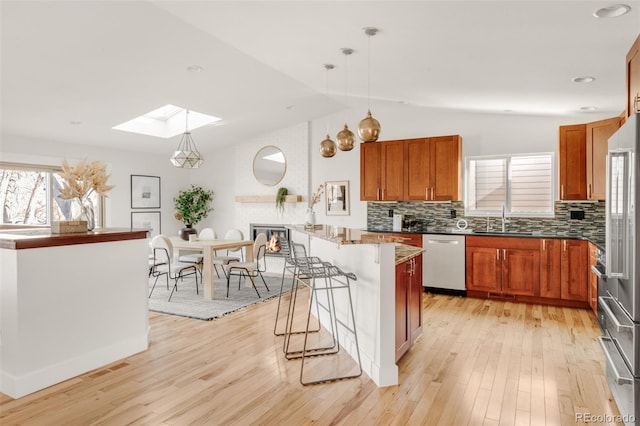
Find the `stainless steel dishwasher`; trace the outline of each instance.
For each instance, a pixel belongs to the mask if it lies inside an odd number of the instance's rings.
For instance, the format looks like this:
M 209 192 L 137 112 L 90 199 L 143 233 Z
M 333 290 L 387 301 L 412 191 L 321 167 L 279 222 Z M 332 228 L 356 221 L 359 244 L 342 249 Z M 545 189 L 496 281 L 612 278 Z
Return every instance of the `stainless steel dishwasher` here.
M 465 235 L 432 234 L 423 234 L 423 247 L 425 251 L 423 254 L 423 285 L 427 291 L 438 293 L 466 296 L 465 273 Z

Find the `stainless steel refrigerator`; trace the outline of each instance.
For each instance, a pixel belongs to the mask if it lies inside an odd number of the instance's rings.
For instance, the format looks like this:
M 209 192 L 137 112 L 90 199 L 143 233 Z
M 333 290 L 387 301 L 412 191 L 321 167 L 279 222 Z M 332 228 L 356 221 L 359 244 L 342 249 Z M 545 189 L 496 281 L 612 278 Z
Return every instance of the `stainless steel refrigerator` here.
M 603 329 L 603 336 L 599 339 L 606 357 L 606 372 L 607 380 L 622 417 L 620 420 L 627 425 L 634 425 L 640 421 L 640 244 L 640 210 L 637 209 L 638 193 L 640 189 L 640 163 L 638 156 L 640 149 L 640 114 L 634 114 L 609 140 L 607 162 L 606 225 L 606 291 L 598 300 L 598 318 Z

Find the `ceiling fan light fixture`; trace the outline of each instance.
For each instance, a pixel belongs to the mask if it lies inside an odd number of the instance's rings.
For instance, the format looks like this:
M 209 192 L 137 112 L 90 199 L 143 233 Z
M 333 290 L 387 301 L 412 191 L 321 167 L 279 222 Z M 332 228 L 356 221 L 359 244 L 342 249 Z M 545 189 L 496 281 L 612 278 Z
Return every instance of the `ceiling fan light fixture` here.
M 203 164 L 204 160 L 197 148 L 189 130 L 188 129 L 188 116 L 189 112 L 187 109 L 186 114 L 186 127 L 181 139 L 176 149 L 170 159 L 171 163 L 176 167 L 181 168 L 191 169 L 200 167 Z
M 368 60 L 367 97 L 369 105 L 367 115 L 364 119 L 361 120 L 358 126 L 358 132 L 360 139 L 364 142 L 374 142 L 378 139 L 381 129 L 379 121 L 372 117 L 370 106 L 370 71 L 371 67 L 370 63 L 371 51 L 370 41 L 372 36 L 376 35 L 379 30 L 373 27 L 366 27 L 362 30 L 368 37 Z

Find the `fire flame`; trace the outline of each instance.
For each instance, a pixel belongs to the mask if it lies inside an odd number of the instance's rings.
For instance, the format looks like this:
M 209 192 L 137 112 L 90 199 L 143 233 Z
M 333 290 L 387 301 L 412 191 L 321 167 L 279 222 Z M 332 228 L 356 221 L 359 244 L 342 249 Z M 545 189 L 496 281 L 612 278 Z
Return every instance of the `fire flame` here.
M 274 233 L 271 238 L 267 243 L 266 246 L 266 250 L 269 252 L 278 252 L 281 250 L 281 246 L 279 242 L 278 236 Z

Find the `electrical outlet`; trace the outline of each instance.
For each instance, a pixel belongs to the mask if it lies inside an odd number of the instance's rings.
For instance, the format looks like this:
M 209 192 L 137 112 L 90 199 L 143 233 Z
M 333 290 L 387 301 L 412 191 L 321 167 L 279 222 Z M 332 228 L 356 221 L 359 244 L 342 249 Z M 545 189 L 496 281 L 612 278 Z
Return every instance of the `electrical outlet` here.
M 571 219 L 582 220 L 585 218 L 585 214 L 584 211 L 580 210 L 570 210 L 570 217 Z
M 393 217 L 394 213 L 394 210 L 393 209 L 389 209 L 388 211 L 388 215 L 389 217 Z
M 455 209 L 451 209 L 450 212 L 450 218 L 454 219 L 455 218 L 457 217 L 457 214 Z

